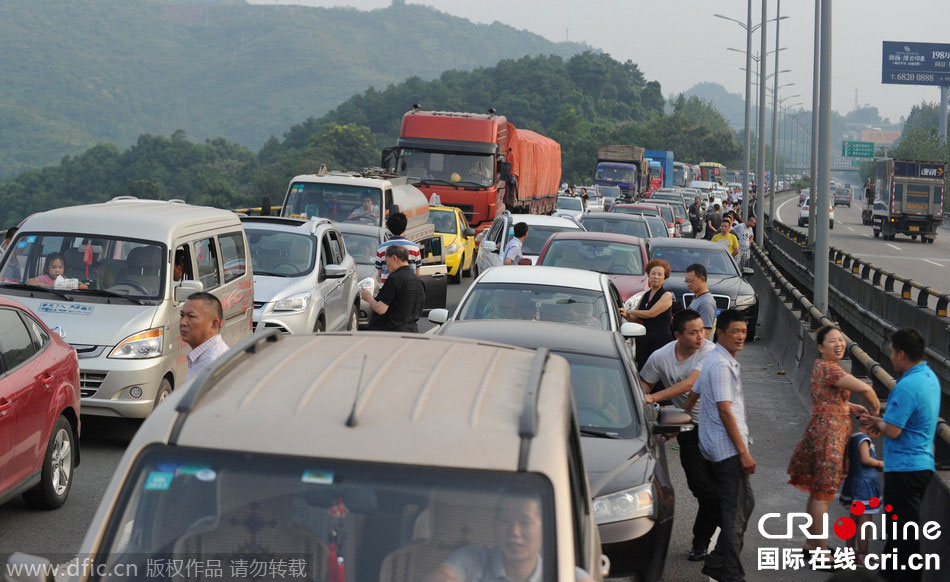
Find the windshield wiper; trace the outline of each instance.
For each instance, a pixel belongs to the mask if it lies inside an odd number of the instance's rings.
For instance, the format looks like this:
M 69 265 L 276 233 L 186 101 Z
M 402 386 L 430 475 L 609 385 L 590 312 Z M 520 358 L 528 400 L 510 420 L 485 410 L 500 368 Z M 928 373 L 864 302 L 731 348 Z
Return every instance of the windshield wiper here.
M 88 290 L 83 290 L 85 293 L 97 295 L 101 295 L 111 297 L 119 298 L 133 302 L 139 305 L 146 305 L 143 301 L 134 297 L 102 289 L 90 289 Z
M 599 429 L 592 427 L 580 427 L 579 432 L 585 436 L 591 436 L 600 438 L 617 439 L 623 438 L 615 431 L 611 431 L 604 429 Z
M 26 290 L 46 292 L 59 296 L 69 301 L 73 301 L 75 299 L 63 291 L 48 287 L 36 285 L 32 285 L 17 283 L 3 283 L 2 285 L 6 287 Z
M 454 186 L 457 184 L 446 180 L 440 179 L 431 178 L 427 179 L 423 178 L 424 179 L 419 179 L 418 183 L 425 184 L 442 184 L 450 186 Z
M 287 278 L 296 276 L 297 275 L 285 274 L 280 274 L 263 271 L 254 271 L 255 276 L 261 275 L 259 276 L 269 276 L 274 277 Z

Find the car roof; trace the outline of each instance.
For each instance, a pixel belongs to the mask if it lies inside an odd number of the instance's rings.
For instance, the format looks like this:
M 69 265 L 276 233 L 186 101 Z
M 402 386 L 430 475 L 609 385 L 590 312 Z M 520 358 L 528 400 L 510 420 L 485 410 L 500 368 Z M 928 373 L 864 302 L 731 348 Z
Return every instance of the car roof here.
M 250 217 L 242 217 L 241 221 L 245 228 L 257 228 L 265 230 L 273 230 L 278 231 L 293 232 L 301 234 L 309 234 L 323 228 L 335 228 L 338 226 L 328 219 L 323 219 L 311 220 L 287 217 L 271 216 L 252 216 Z
M 68 231 L 94 235 L 126 237 L 148 240 L 165 241 L 177 229 L 190 226 L 203 226 L 209 228 L 232 226 L 240 227 L 239 216 L 231 211 L 209 207 L 188 205 L 179 200 L 160 201 L 139 199 L 132 197 L 118 197 L 108 202 L 64 207 L 34 214 L 27 218 L 21 227 L 22 231 Z
M 613 212 L 590 212 L 585 214 L 583 221 L 593 218 L 623 220 L 628 220 L 645 222 L 645 218 L 641 215 L 637 214 L 629 214 Z
M 524 222 L 530 226 L 560 226 L 568 228 L 579 229 L 579 225 L 574 221 L 563 217 L 546 215 L 524 214 L 511 215 L 511 220 L 514 225 L 520 222 Z
M 563 231 L 551 235 L 548 240 L 550 241 L 559 240 L 588 240 L 617 242 L 629 244 L 643 245 L 644 241 L 642 238 L 630 235 L 613 233 L 582 231 Z
M 669 248 L 684 248 L 719 249 L 726 252 L 726 249 L 720 244 L 702 239 L 684 238 L 661 237 L 657 238 L 651 238 L 647 245 L 652 248 L 661 246 Z
M 274 332 L 249 337 L 192 382 L 180 397 L 155 411 L 136 436 L 177 445 L 273 454 L 345 459 L 358 461 L 517 471 L 525 416 L 534 411 L 534 438 L 530 438 L 529 469 L 545 470 L 540 464 L 558 462 L 551 455 L 557 450 L 563 457 L 570 411 L 569 368 L 563 358 L 489 342 L 410 334 L 371 332 L 284 336 Z
M 527 285 L 544 285 L 579 288 L 590 290 L 601 290 L 603 286 L 602 280 L 608 276 L 592 271 L 549 266 L 527 265 L 505 265 L 487 269 L 478 279 L 476 283 L 513 283 Z
M 618 358 L 617 346 L 613 338 L 616 332 L 573 324 L 538 321 L 506 320 L 454 320 L 446 323 L 438 330 L 437 335 L 478 340 L 487 340 L 532 349 L 545 347 L 555 351 L 566 351 L 604 357 Z
M 378 236 L 380 232 L 385 230 L 384 228 L 376 225 L 362 224 L 344 222 L 334 223 L 334 225 L 343 233 L 365 234 L 368 235 Z

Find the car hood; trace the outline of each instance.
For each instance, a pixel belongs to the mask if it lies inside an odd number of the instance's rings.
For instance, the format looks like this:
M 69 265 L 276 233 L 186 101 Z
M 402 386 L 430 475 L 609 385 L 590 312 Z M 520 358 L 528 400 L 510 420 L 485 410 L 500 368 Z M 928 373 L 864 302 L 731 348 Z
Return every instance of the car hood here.
M 595 497 L 638 486 L 650 481 L 656 461 L 649 449 L 646 439 L 642 436 L 632 439 L 616 439 L 582 436 L 581 441 L 582 452 L 591 488 L 591 495 Z
M 115 345 L 129 336 L 151 328 L 158 306 L 151 305 L 88 303 L 51 298 L 29 297 L 16 296 L 15 299 L 30 309 L 51 329 L 59 327 L 64 334 L 63 338 L 67 343 L 77 345 Z
M 642 291 L 646 290 L 648 279 L 647 275 L 608 275 L 615 285 L 620 293 L 622 301 L 625 301 L 635 294 Z
M 254 275 L 254 303 L 267 303 L 286 298 L 290 296 L 312 290 L 314 286 L 314 281 L 310 274 L 302 277 L 289 278 L 264 275 Z
M 756 295 L 751 285 L 738 275 L 734 276 L 720 275 L 709 275 L 707 279 L 707 285 L 710 291 L 715 295 L 722 295 L 730 297 L 733 303 L 739 295 Z M 681 300 L 682 295 L 689 292 L 684 281 L 685 273 L 673 273 L 669 279 L 664 284 L 667 288 L 674 292 L 676 301 L 682 305 Z

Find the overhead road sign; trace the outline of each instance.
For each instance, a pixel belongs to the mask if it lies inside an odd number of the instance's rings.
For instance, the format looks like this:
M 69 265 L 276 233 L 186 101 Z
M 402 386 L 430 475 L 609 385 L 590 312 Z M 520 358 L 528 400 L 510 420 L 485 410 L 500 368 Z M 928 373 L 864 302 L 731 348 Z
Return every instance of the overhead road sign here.
M 875 145 L 873 142 L 853 141 L 846 140 L 842 142 L 842 157 L 863 158 L 874 158 Z
M 882 84 L 898 84 L 944 86 L 950 86 L 950 44 L 939 43 L 899 42 L 883 41 Z

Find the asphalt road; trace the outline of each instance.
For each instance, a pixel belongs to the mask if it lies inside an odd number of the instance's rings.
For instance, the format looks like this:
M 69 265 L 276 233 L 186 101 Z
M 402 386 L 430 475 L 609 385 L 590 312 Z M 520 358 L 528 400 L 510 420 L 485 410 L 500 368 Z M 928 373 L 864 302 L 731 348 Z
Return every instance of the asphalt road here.
M 879 237 L 874 239 L 871 227 L 861 224 L 861 209 L 864 201 L 855 199 L 851 208 L 839 205 L 835 210 L 835 227 L 830 231 L 830 245 L 853 254 L 858 257 L 882 268 L 944 292 L 950 292 L 950 228 L 940 228 L 934 244 L 929 244 L 900 235 L 893 241 L 884 241 Z M 781 222 L 806 234 L 808 226 L 798 227 L 798 194 L 778 195 L 776 199 L 777 214 Z

